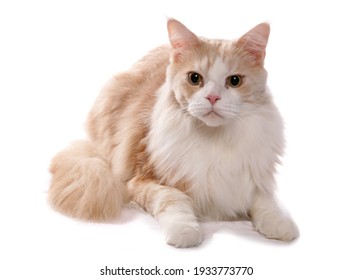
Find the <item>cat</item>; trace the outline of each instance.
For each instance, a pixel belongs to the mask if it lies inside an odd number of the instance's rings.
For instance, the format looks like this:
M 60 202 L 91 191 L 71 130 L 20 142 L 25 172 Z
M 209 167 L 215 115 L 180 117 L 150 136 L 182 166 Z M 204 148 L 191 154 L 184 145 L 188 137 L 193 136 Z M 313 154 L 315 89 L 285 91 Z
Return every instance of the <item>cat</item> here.
M 199 221 L 208 220 L 216 221 L 245 219 L 252 220 L 253 228 L 268 238 L 289 241 L 299 237 L 298 228 L 290 216 L 279 207 L 274 193 L 276 168 L 284 148 L 283 121 L 266 85 L 267 73 L 263 66 L 270 29 L 267 23 L 259 24 L 237 40 L 217 40 L 198 37 L 184 25 L 175 19 L 168 19 L 167 26 L 170 44 L 158 47 L 134 64 L 131 70 L 114 76 L 102 90 L 88 116 L 87 125 L 89 139 L 76 141 L 53 158 L 50 168 L 52 179 L 48 197 L 54 208 L 76 218 L 96 220 L 107 220 L 116 218 L 125 204 L 134 203 L 157 219 L 165 235 L 167 243 L 176 247 L 188 247 L 197 246 L 204 240 Z

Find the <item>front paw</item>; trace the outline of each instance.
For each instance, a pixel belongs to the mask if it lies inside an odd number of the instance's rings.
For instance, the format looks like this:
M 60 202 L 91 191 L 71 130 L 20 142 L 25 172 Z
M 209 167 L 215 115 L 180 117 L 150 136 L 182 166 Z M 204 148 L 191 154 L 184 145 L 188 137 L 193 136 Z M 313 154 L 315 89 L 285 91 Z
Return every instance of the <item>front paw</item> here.
M 280 215 L 281 216 L 273 215 L 269 215 L 253 221 L 254 228 L 259 232 L 268 238 L 272 239 L 276 239 L 284 241 L 291 241 L 299 237 L 299 230 L 296 224 L 288 217 Z
M 203 234 L 198 223 L 179 223 L 181 224 L 176 224 L 172 225 L 167 229 L 166 230 L 166 240 L 167 244 L 174 246 L 178 248 L 182 248 L 193 247 L 197 246 L 202 242 L 203 238 Z

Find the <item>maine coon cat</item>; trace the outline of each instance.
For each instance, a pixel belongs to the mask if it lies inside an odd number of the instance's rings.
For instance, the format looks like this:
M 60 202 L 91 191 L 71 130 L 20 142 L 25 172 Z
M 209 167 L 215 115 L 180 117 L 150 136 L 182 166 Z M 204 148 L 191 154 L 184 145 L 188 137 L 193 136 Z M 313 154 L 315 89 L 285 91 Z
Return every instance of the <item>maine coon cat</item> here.
M 264 67 L 265 52 L 270 31 L 269 24 L 263 23 L 259 24 L 237 40 L 212 40 L 198 37 L 177 20 L 170 19 L 167 24 L 170 44 L 156 48 L 138 62 L 128 71 L 113 77 L 103 89 L 89 114 L 87 124 L 88 140 L 78 141 L 56 155 L 51 164 L 52 181 L 48 197 L 56 209 L 77 218 L 97 220 L 108 220 L 118 216 L 124 204 L 135 203 L 158 220 L 165 234 L 167 243 L 177 247 L 199 246 L 203 238 L 199 223 L 200 220 L 227 220 L 250 219 L 255 229 L 267 237 L 287 241 L 295 239 L 299 234 L 297 226 L 279 207 L 274 196 L 274 172 L 284 145 L 282 120 L 266 85 L 267 73 Z

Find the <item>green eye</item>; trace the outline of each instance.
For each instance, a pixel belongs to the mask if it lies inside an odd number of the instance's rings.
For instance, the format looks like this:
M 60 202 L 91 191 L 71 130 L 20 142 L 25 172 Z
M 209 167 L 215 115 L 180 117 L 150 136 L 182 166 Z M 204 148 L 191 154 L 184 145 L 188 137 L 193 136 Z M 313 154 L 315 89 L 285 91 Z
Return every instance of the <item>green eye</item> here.
M 229 76 L 226 80 L 226 84 L 231 87 L 235 88 L 240 86 L 242 83 L 242 77 L 239 75 L 231 75 L 233 76 Z
M 200 85 L 202 84 L 203 80 L 202 76 L 199 73 L 195 72 L 189 72 L 188 75 L 188 81 L 190 84 L 195 86 Z

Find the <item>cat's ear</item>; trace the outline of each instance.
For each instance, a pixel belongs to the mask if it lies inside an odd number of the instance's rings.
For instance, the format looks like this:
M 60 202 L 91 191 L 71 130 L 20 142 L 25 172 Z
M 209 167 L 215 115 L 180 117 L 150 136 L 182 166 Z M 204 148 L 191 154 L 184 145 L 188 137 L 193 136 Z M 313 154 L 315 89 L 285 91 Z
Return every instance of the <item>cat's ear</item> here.
M 172 57 L 173 61 L 177 62 L 181 58 L 183 53 L 193 48 L 198 46 L 200 42 L 197 36 L 181 23 L 174 19 L 169 19 L 167 24 L 169 39 L 172 49 Z
M 270 27 L 268 23 L 261 23 L 253 28 L 241 37 L 236 43 L 237 47 L 242 49 L 249 53 L 255 61 L 253 62 L 263 64 L 266 52 L 266 48 L 270 32 Z

